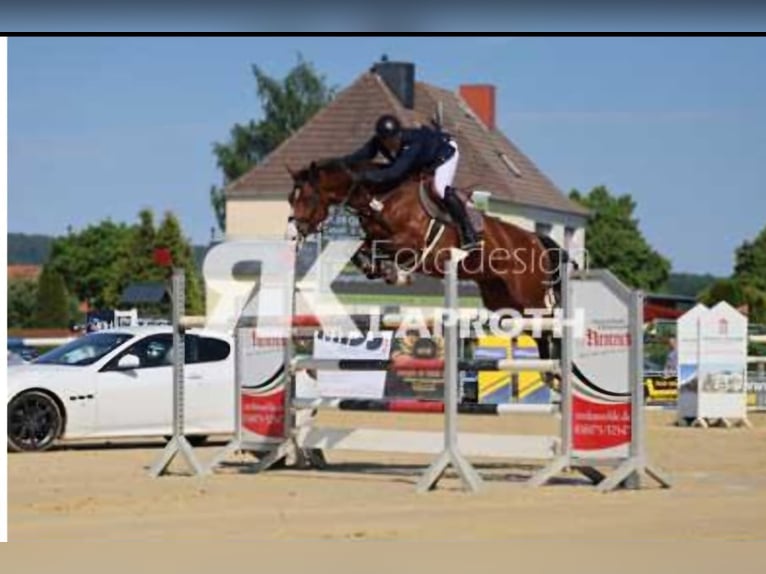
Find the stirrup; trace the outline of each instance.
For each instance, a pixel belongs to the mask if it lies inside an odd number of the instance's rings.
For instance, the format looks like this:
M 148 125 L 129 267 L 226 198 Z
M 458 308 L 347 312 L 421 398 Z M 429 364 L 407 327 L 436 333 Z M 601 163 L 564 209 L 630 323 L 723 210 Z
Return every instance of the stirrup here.
M 468 242 L 461 240 L 461 244 L 460 248 L 465 251 L 471 251 L 477 249 L 482 249 L 485 241 L 481 238 L 476 238 L 474 241 Z
M 458 232 L 459 241 L 463 250 L 468 251 L 483 247 L 484 239 L 481 233 L 477 232 L 467 219 L 462 221 L 460 225 L 458 225 L 459 233 Z M 472 241 L 467 239 L 468 236 L 472 237 Z

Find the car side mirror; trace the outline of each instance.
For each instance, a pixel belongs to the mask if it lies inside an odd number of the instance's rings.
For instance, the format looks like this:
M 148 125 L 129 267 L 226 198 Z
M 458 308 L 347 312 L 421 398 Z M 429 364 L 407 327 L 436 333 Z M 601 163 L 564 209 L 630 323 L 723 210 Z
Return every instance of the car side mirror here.
M 135 355 L 131 354 L 127 354 L 119 359 L 117 366 L 121 369 L 134 369 L 140 367 L 140 359 Z

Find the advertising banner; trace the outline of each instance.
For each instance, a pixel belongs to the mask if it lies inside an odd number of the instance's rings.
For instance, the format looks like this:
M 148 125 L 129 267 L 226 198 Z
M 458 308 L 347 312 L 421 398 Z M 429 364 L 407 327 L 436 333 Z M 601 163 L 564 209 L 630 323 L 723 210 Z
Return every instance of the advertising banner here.
M 335 338 L 322 332 L 315 333 L 314 338 L 313 357 L 317 359 L 375 359 L 384 360 L 389 359 L 391 351 L 392 331 L 383 331 L 376 334 L 369 332 L 363 337 L 350 338 L 346 337 Z M 344 398 L 383 398 L 385 389 L 387 371 L 340 371 L 322 370 L 317 373 L 318 395 L 323 397 Z
M 586 309 L 584 326 L 580 332 L 575 331 L 573 339 L 572 373 L 573 393 L 572 443 L 574 455 L 587 458 L 620 458 L 628 456 L 632 428 L 630 383 L 631 346 L 636 343 L 630 330 L 629 292 L 610 275 L 603 280 L 582 279 L 572 283 L 573 309 Z
M 679 318 L 677 327 L 679 387 L 678 418 L 690 421 L 702 419 L 745 419 L 747 412 L 746 378 L 747 372 L 747 318 L 726 302 L 720 302 L 711 309 L 699 304 Z

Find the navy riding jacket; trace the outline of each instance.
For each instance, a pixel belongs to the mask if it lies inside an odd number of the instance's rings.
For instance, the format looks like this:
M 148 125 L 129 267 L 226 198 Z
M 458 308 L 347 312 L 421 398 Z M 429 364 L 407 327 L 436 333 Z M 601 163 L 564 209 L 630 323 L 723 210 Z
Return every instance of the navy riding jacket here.
M 380 152 L 391 164 L 379 169 L 365 171 L 360 176 L 363 180 L 378 184 L 390 183 L 402 179 L 416 170 L 435 167 L 447 160 L 454 154 L 454 148 L 448 143 L 453 139 L 447 132 L 437 131 L 424 126 L 416 129 L 403 129 L 401 133 L 401 147 L 398 154 L 392 155 L 376 136 L 372 138 L 359 149 L 343 159 L 349 164 L 372 159 Z

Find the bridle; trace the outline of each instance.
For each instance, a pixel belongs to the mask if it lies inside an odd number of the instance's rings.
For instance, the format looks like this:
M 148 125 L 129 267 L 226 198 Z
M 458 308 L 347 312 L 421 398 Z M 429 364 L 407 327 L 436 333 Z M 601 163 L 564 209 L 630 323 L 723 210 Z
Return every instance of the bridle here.
M 364 200 L 355 205 L 350 204 L 351 199 L 357 196 L 356 190 L 361 187 L 361 182 L 354 178 L 354 174 L 345 163 L 341 163 L 342 169 L 352 182 L 344 198 L 337 206 L 347 213 L 355 216 L 360 219 L 360 222 L 365 219 L 370 220 L 380 225 L 390 233 L 394 232 L 383 217 L 380 211 L 372 208 L 371 204 L 373 196 L 365 189 Z M 380 202 L 382 204 L 385 200 L 385 196 Z
M 315 183 L 312 179 L 316 179 L 310 175 L 305 179 L 294 180 L 293 188 L 290 195 L 291 208 L 300 197 L 306 184 L 310 185 L 310 194 L 307 200 L 310 214 L 313 215 L 316 210 L 321 206 L 321 192 Z M 299 223 L 309 223 L 304 219 L 297 219 L 292 212 L 288 219 L 288 224 L 294 225 L 296 230 L 301 238 L 307 236 L 300 229 Z M 321 221 L 317 228 L 317 230 L 321 229 Z
M 341 201 L 336 204 L 338 208 L 346 213 L 357 217 L 361 220 L 366 219 L 374 221 L 390 231 L 390 228 L 379 212 L 372 208 L 370 204 L 372 197 L 369 193 L 365 192 L 363 201 L 351 203 L 358 195 L 357 191 L 361 188 L 361 182 L 356 178 L 350 168 L 344 163 L 340 161 L 340 166 L 351 182 Z M 307 197 L 309 213 L 313 214 L 321 205 L 321 192 L 314 172 L 310 169 L 308 178 L 301 181 L 296 181 L 291 194 L 294 201 L 299 197 L 305 185 L 309 186 L 310 195 Z M 287 221 L 294 223 L 307 223 L 306 219 L 300 220 L 291 215 Z M 317 225 L 317 231 L 321 230 L 323 221 Z M 297 226 L 296 227 L 300 235 L 304 235 Z

